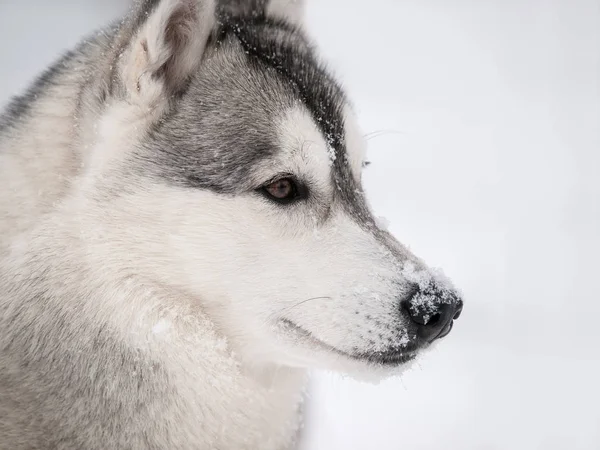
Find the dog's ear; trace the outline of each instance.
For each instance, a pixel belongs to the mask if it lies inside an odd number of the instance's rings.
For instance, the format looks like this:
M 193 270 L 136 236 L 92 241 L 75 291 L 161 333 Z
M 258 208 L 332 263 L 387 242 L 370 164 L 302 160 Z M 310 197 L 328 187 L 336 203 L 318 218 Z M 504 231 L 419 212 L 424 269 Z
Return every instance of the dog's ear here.
M 304 20 L 304 0 L 267 0 L 266 13 L 267 16 L 285 20 L 287 22 L 299 26 L 301 26 Z
M 121 58 L 121 78 L 129 94 L 134 97 L 156 98 L 158 96 L 171 96 L 182 88 L 188 78 L 199 65 L 207 42 L 215 22 L 215 7 L 214 0 L 143 0 L 138 6 L 137 26 L 135 34 Z

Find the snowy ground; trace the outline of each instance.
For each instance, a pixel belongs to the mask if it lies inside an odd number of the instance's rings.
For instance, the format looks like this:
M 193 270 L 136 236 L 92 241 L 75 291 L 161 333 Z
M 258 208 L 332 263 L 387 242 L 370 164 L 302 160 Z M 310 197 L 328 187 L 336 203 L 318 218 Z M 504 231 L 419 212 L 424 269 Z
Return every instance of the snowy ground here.
M 373 386 L 322 374 L 317 376 L 307 428 L 306 450 L 401 449 L 508 449 L 600 449 L 600 298 L 598 278 L 600 247 L 600 2 L 596 0 L 453 0 L 311 0 L 308 24 L 332 66 L 344 81 L 356 103 L 365 132 L 386 131 L 370 140 L 370 166 L 364 178 L 375 209 L 390 220 L 392 232 L 433 265 L 443 267 L 465 294 L 466 308 L 451 335 L 404 377 Z M 115 16 L 125 3 L 117 0 L 22 0 L 18 3 L 0 0 L 0 103 L 23 88 L 35 74 L 84 33 Z

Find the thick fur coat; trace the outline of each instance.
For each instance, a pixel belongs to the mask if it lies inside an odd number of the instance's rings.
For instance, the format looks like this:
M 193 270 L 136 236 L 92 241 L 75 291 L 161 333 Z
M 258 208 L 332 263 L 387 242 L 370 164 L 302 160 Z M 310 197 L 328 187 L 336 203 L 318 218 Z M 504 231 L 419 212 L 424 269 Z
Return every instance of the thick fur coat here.
M 360 186 L 365 147 L 351 108 L 339 84 L 323 68 L 302 27 L 302 4 L 287 0 L 148 0 L 137 3 L 123 20 L 89 37 L 45 72 L 24 96 L 14 99 L 0 119 L 0 373 L 0 449 L 291 449 L 298 433 L 308 368 L 325 368 L 368 377 L 393 375 L 436 338 L 447 333 L 462 303 L 445 277 L 433 272 L 376 223 Z

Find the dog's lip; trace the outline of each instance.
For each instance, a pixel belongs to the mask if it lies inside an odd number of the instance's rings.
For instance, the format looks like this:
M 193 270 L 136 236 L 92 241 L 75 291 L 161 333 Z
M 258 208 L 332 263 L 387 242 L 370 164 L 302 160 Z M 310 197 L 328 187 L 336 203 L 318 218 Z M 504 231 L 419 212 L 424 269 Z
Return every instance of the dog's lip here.
M 387 352 L 374 352 L 369 354 L 357 355 L 354 358 L 367 361 L 377 364 L 384 365 L 397 365 L 406 363 L 416 358 L 416 352 L 412 351 L 391 351 Z
M 450 333 L 453 327 L 453 320 L 451 320 L 448 325 L 445 326 L 435 338 L 435 340 L 444 338 L 445 337 Z
M 315 337 L 312 333 L 288 319 L 282 318 L 279 322 L 289 329 L 293 330 L 296 334 L 311 342 L 319 347 L 347 358 L 363 362 L 384 366 L 395 366 L 406 363 L 416 358 L 416 349 L 411 348 L 401 351 L 376 351 L 368 353 L 351 354 L 330 345 Z

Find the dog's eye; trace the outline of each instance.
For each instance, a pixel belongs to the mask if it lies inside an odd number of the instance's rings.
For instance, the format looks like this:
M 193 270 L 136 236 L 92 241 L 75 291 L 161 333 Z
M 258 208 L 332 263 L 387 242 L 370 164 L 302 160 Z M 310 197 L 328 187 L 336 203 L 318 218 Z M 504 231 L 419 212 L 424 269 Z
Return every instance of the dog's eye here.
M 262 190 L 267 197 L 280 203 L 288 203 L 303 197 L 301 188 L 297 182 L 291 177 L 283 177 L 271 182 L 263 187 Z

